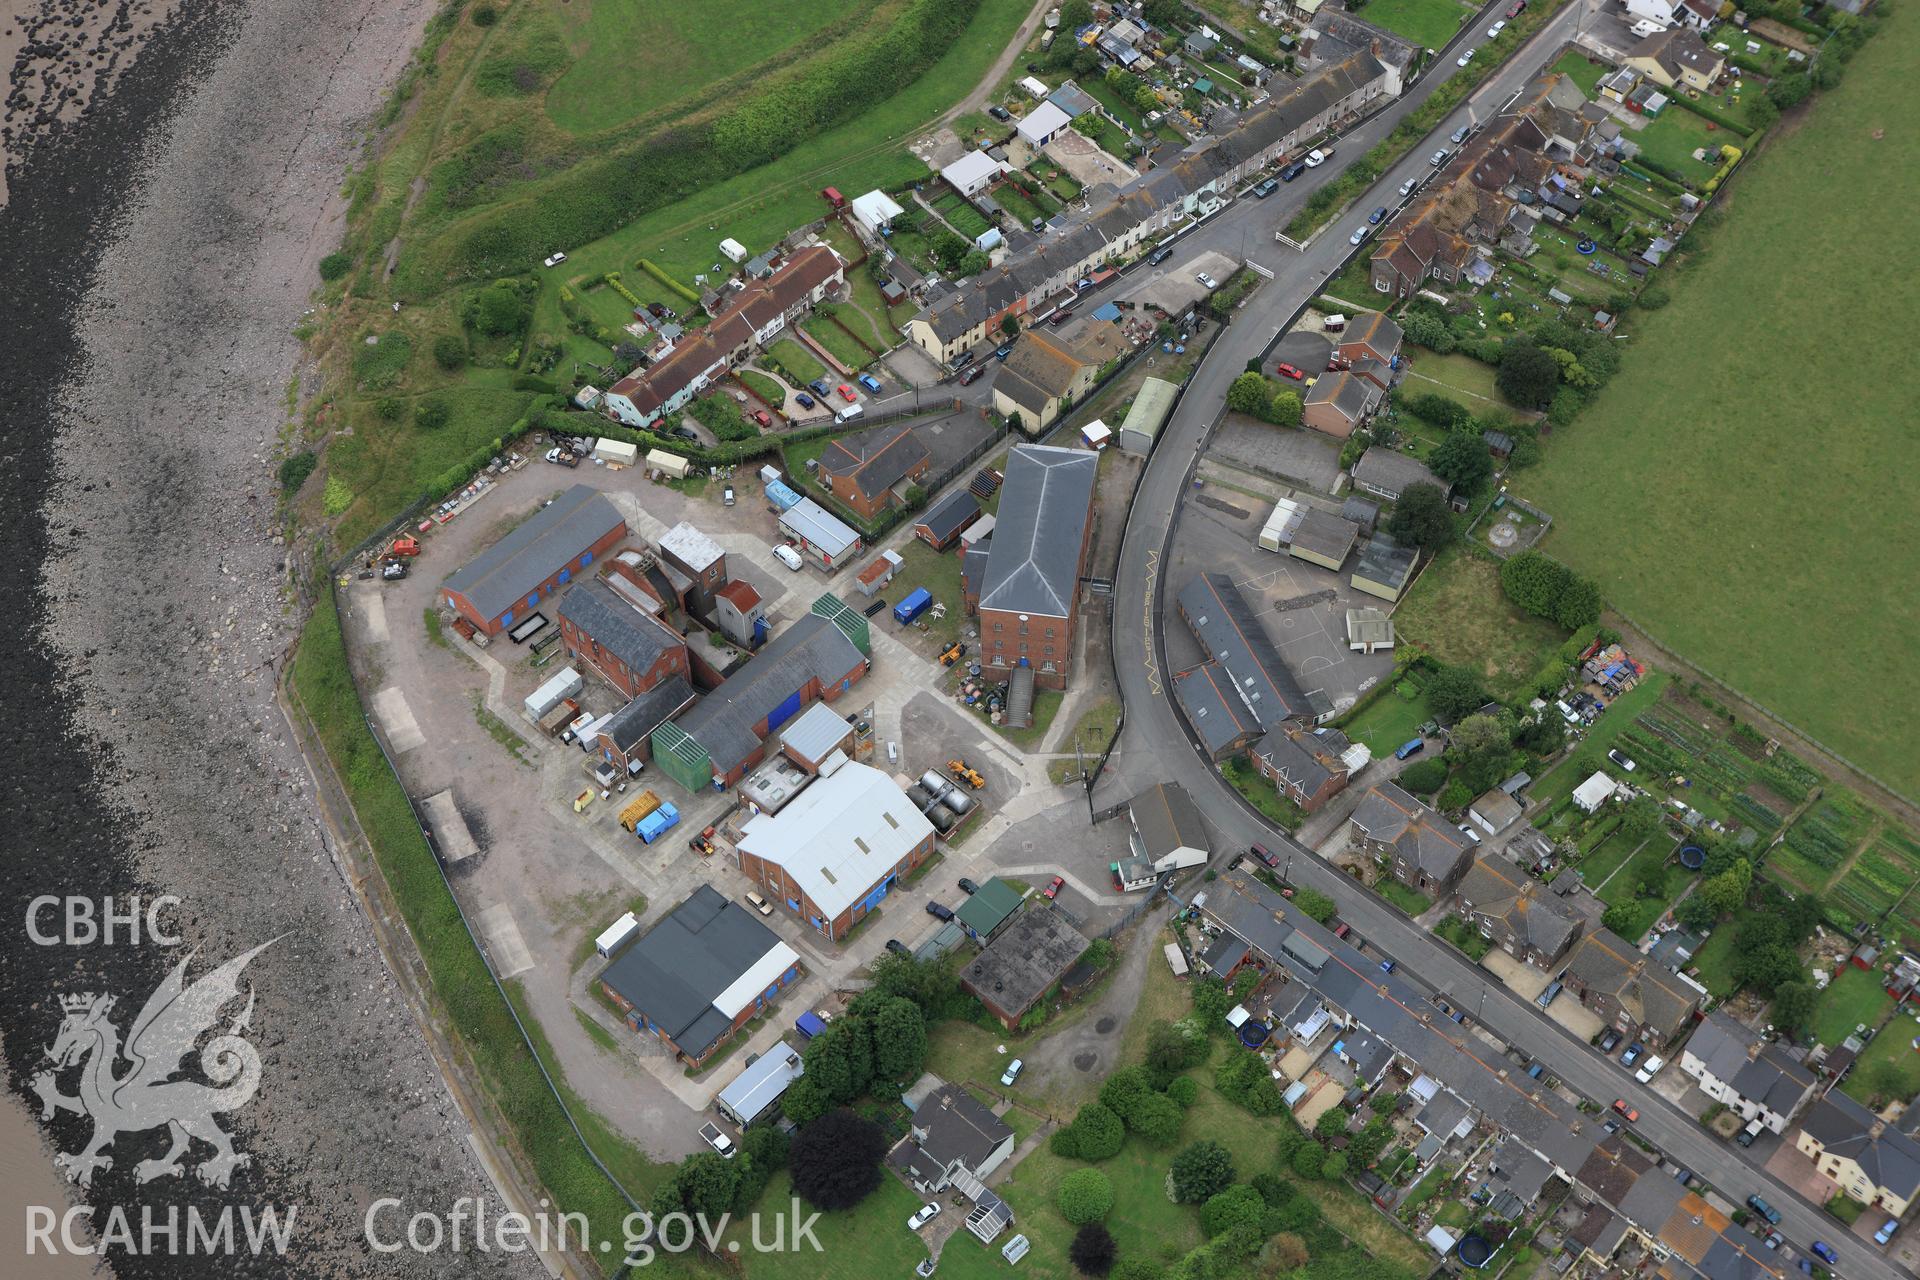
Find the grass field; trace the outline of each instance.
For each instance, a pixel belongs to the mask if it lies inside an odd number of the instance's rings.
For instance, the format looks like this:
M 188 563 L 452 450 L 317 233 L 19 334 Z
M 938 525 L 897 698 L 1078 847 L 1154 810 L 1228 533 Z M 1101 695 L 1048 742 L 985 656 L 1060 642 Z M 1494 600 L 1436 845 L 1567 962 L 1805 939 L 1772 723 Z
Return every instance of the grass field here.
M 1427 567 L 1393 616 L 1402 642 L 1419 645 L 1443 663 L 1467 666 L 1481 676 L 1491 694 L 1507 698 L 1532 681 L 1567 635 L 1551 622 L 1526 614 L 1508 602 L 1499 585 L 1498 565 L 1490 559 L 1455 548 L 1445 551 Z
M 1364 11 L 1365 20 L 1413 39 L 1430 48 L 1439 49 L 1457 33 L 1463 19 L 1475 11 L 1451 0 L 1370 0 Z
M 1403 682 L 1407 696 L 1403 696 L 1400 688 L 1382 694 L 1361 710 L 1359 714 L 1341 727 L 1350 740 L 1366 744 L 1376 758 L 1387 756 L 1416 735 L 1418 728 L 1430 718 L 1424 698 L 1412 684 Z
M 1920 1052 L 1912 1049 L 1913 1032 L 1920 1032 L 1920 1025 L 1904 1020 L 1896 1020 L 1870 1042 L 1841 1086 L 1842 1092 L 1865 1104 L 1878 1095 L 1882 1102 L 1909 1099 L 1920 1090 Z M 1896 1087 L 1881 1091 L 1879 1087 L 1882 1075 L 1887 1075 L 1896 1082 Z
M 1678 847 L 1676 841 L 1663 835 L 1657 835 L 1649 841 L 1596 892 L 1609 906 L 1627 904 L 1631 909 L 1633 922 L 1616 931 L 1629 942 L 1637 942 L 1695 876 L 1670 860 Z M 1663 878 L 1663 890 L 1654 897 L 1636 897 L 1635 889 L 1640 879 L 1650 869 L 1658 870 Z
M 1448 395 L 1460 400 L 1476 413 L 1483 413 L 1492 408 L 1508 409 L 1508 403 L 1495 388 L 1493 368 L 1469 356 L 1453 353 L 1443 355 L 1421 350 L 1412 361 L 1403 385 L 1407 393 L 1435 393 Z
M 1889 535 L 1920 522 L 1920 489 L 1888 479 L 1910 474 L 1920 374 L 1900 325 L 1864 324 L 1845 362 L 1822 360 L 1819 316 L 1899 315 L 1911 304 L 1902 274 L 1884 267 L 1920 240 L 1911 211 L 1920 191 L 1920 97 L 1905 90 L 1902 71 L 1920 56 L 1920 17 L 1892 9 L 1882 31 L 1851 64 L 1845 85 L 1820 99 L 1799 130 L 1773 140 L 1736 181 L 1725 224 L 1712 234 L 1708 258 L 1675 281 L 1673 305 L 1644 315 L 1620 373 L 1592 410 L 1554 438 L 1545 466 L 1524 474 L 1516 488 L 1558 516 L 1547 549 L 1598 581 L 1609 601 L 1667 645 L 1910 796 L 1920 796 L 1920 721 L 1903 709 L 1909 700 L 1869 693 L 1911 686 L 1910 636 L 1920 622 L 1920 596 L 1890 586 L 1920 579 L 1920 540 Z M 1804 211 L 1816 206 L 1832 213 L 1811 224 Z
M 1701 186 L 1709 179 L 1719 164 L 1718 148 L 1728 143 L 1744 147 L 1743 139 L 1732 131 L 1714 126 L 1711 122 L 1683 108 L 1671 106 L 1639 130 L 1626 132 L 1627 139 L 1640 146 L 1646 156 L 1687 179 L 1690 185 Z M 1692 151 L 1703 148 L 1709 152 L 1709 161 L 1693 159 Z
M 1568 76 L 1591 99 L 1595 97 L 1597 84 L 1610 68 L 1605 64 L 1594 61 L 1578 50 L 1568 49 L 1550 70 Z
M 691 6 L 597 2 L 567 5 L 561 11 L 574 64 L 548 89 L 544 109 L 558 126 L 579 135 L 615 127 L 684 96 L 691 86 L 715 83 L 764 61 L 848 15 L 873 7 L 875 0 L 813 0 L 801 5 L 774 7 L 748 0 L 707 0 Z
M 1883 988 L 1878 974 L 1849 966 L 1819 996 L 1811 1029 L 1820 1042 L 1836 1048 L 1860 1023 L 1875 1028 L 1894 1003 Z

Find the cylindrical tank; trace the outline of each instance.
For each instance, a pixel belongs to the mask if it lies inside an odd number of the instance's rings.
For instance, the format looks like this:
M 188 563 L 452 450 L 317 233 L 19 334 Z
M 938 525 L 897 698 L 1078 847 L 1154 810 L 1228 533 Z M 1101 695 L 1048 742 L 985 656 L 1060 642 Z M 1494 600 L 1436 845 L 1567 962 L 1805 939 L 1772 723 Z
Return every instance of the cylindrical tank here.
M 929 821 L 940 834 L 944 835 L 950 832 L 958 821 L 957 817 L 946 809 L 936 805 L 928 811 L 926 815 Z
M 939 797 L 943 805 L 958 816 L 965 816 L 975 804 L 974 798 L 955 786 Z
M 951 785 L 944 776 L 935 770 L 929 769 L 921 775 L 920 784 L 932 794 L 937 796 L 943 793 Z
M 930 804 L 934 803 L 935 797 L 919 784 L 915 783 L 904 790 L 910 803 L 917 809 L 923 812 Z

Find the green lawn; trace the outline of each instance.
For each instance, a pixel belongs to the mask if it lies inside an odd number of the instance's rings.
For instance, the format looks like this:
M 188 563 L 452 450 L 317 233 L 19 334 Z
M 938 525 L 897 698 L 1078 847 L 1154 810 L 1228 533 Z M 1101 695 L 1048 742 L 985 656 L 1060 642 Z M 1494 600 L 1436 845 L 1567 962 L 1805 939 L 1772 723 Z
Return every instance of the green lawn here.
M 1695 187 L 1702 187 L 1721 163 L 1717 148 L 1729 143 L 1744 147 L 1744 141 L 1739 135 L 1679 106 L 1673 104 L 1639 130 L 1624 130 L 1625 137 L 1639 146 L 1647 157 L 1680 175 Z M 1710 158 L 1705 162 L 1693 159 L 1692 151 L 1703 148 L 1709 151 Z
M 1402 683 L 1410 697 L 1405 696 L 1397 689 L 1381 694 L 1341 727 L 1350 740 L 1365 744 L 1376 757 L 1387 756 L 1417 735 L 1419 726 L 1431 718 L 1423 697 L 1410 683 Z
M 1384 878 L 1376 887 L 1376 891 L 1391 904 L 1411 917 L 1418 917 L 1432 906 L 1431 899 L 1396 880 Z
M 1835 1047 L 1860 1024 L 1876 1028 L 1893 1003 L 1882 986 L 1878 974 L 1849 966 L 1819 996 L 1811 1028 L 1819 1042 Z
M 1911 197 L 1920 162 L 1920 96 L 1906 91 L 1903 70 L 1920 57 L 1920 17 L 1895 8 L 1880 33 L 1850 65 L 1845 85 L 1820 99 L 1802 126 L 1770 144 L 1746 169 L 1705 262 L 1673 281 L 1673 305 L 1642 316 L 1620 373 L 1593 408 L 1554 437 L 1544 466 L 1523 474 L 1518 490 L 1558 516 L 1546 549 L 1597 580 L 1609 601 L 1664 643 L 1910 796 L 1920 795 L 1920 720 L 1909 713 L 1910 699 L 1862 693 L 1908 688 L 1913 678 L 1909 637 L 1920 623 L 1920 596 L 1891 586 L 1920 579 L 1920 541 L 1888 533 L 1920 524 L 1920 489 L 1887 479 L 1911 474 L 1919 370 L 1900 324 L 1866 326 L 1845 362 L 1816 360 L 1810 316 L 1903 314 L 1911 303 L 1901 274 L 1884 267 L 1920 242 Z M 1798 352 L 1792 377 L 1781 377 L 1782 356 Z M 1781 606 L 1799 601 L 1783 628 Z M 1831 212 L 1809 223 L 1810 207 Z
M 1908 1019 L 1896 1019 L 1868 1044 L 1841 1087 L 1843 1092 L 1856 1100 L 1868 1103 L 1877 1096 L 1883 1101 L 1907 1100 L 1920 1090 L 1920 1052 L 1911 1047 L 1914 1034 L 1920 1032 L 1920 1025 Z M 1879 1087 L 1884 1074 L 1895 1087 L 1886 1090 Z
M 780 53 L 850 14 L 876 7 L 876 0 L 813 0 L 803 5 L 774 7 L 748 0 L 705 0 L 697 6 L 597 3 L 554 6 L 562 17 L 571 54 L 578 60 L 552 84 L 545 97 L 545 112 L 562 128 L 579 135 L 615 127 L 688 95 L 700 86 L 711 84 L 771 59 L 778 66 Z
M 1439 49 L 1456 34 L 1463 19 L 1474 11 L 1451 0 L 1370 0 L 1362 15 L 1366 21 L 1416 40 L 1428 48 Z
M 1530 793 L 1535 802 L 1543 805 L 1570 794 L 1587 775 L 1580 770 L 1581 759 L 1588 757 L 1601 762 L 1617 737 L 1628 729 L 1641 714 L 1655 705 L 1669 678 L 1665 672 L 1650 672 L 1635 688 L 1613 702 L 1589 730 L 1577 749 L 1534 784 Z
M 807 382 L 826 378 L 827 369 L 812 352 L 794 338 L 783 338 L 771 345 L 767 355 L 803 386 Z
M 1633 855 L 1635 847 L 1628 839 L 1616 831 L 1594 848 L 1577 865 L 1587 886 L 1596 890 L 1604 883 Z
M 1566 632 L 1552 623 L 1523 612 L 1507 600 L 1499 585 L 1497 562 L 1456 547 L 1445 551 L 1423 572 L 1394 615 L 1400 641 L 1421 646 L 1443 663 L 1467 666 L 1480 675 L 1491 693 L 1508 698 L 1531 683 L 1567 636 Z
M 1625 904 L 1632 910 L 1632 922 L 1615 931 L 1630 942 L 1637 942 L 1693 879 L 1694 875 L 1670 861 L 1678 847 L 1678 841 L 1657 833 L 1611 879 L 1605 887 L 1597 890 L 1597 895 L 1610 906 Z M 1634 889 L 1649 868 L 1659 869 L 1664 885 L 1657 895 L 1650 897 L 1637 896 Z
M 1723 999 L 1731 995 L 1737 990 L 1732 971 L 1734 930 L 1730 925 L 1722 925 L 1694 955 L 1690 964 L 1697 978 L 1715 997 Z
M 815 315 L 801 322 L 804 331 L 843 364 L 854 370 L 862 369 L 875 358 L 873 353 L 846 329 L 826 315 Z
M 1437 393 L 1453 396 L 1478 414 L 1490 408 L 1508 408 L 1508 402 L 1496 391 L 1493 367 L 1465 355 L 1454 353 L 1443 355 L 1420 349 L 1411 361 L 1403 387 L 1407 394 Z
M 1596 87 L 1599 81 L 1610 69 L 1606 64 L 1590 60 L 1588 56 L 1576 50 L 1568 49 L 1550 70 L 1567 76 L 1580 87 L 1589 99 L 1596 98 Z

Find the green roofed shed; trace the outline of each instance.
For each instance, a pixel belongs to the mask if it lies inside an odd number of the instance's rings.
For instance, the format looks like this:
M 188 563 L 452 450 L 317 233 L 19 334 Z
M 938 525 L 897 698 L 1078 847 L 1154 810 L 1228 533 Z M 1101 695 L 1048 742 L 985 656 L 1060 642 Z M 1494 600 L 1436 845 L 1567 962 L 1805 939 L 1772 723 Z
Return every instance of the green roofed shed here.
M 652 755 L 655 766 L 688 790 L 697 793 L 713 784 L 713 765 L 708 751 L 676 723 L 670 721 L 657 727 L 652 734 Z
M 990 940 L 1018 910 L 1023 899 L 1019 891 L 1002 879 L 995 878 L 988 881 L 973 895 L 969 896 L 956 914 L 956 920 L 970 937 L 983 944 Z

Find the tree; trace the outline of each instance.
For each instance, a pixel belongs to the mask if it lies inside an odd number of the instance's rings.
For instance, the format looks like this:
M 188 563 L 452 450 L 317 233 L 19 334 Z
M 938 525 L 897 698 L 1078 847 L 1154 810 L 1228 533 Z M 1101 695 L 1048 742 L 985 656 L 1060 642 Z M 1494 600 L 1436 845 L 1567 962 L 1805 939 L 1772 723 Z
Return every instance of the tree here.
M 1165 1091 L 1166 1096 L 1184 1109 L 1189 1109 L 1198 1101 L 1198 1084 L 1191 1076 L 1181 1076 L 1170 1081 Z
M 1010 313 L 1003 316 L 999 325 L 1002 334 L 1010 338 L 1017 336 L 1020 330 L 1019 319 Z
M 1401 320 L 1404 335 L 1408 340 L 1441 354 L 1446 354 L 1454 350 L 1457 344 L 1454 336 L 1443 319 L 1427 311 L 1413 310 L 1406 313 Z
M 1449 543 L 1456 535 L 1454 518 L 1445 493 L 1439 486 L 1422 482 L 1408 486 L 1402 493 L 1388 522 L 1387 531 L 1396 541 L 1431 551 Z
M 469 300 L 464 311 L 465 323 L 477 332 L 487 336 L 500 337 L 520 333 L 531 313 L 528 299 L 520 284 L 513 280 L 499 280 L 474 294 Z
M 1067 1131 L 1073 1134 L 1079 1158 L 1090 1161 L 1105 1160 L 1117 1154 L 1124 1142 L 1125 1130 L 1122 1118 L 1103 1102 L 1094 1101 L 1083 1105 Z
M 1799 1031 L 1807 1026 L 1812 1016 L 1816 1002 L 1816 994 L 1809 983 L 1791 980 L 1776 987 L 1770 1015 L 1774 1023 L 1791 1031 Z
M 1455 665 L 1444 667 L 1429 680 L 1425 690 L 1429 706 L 1442 720 L 1455 721 L 1476 710 L 1488 701 L 1488 696 L 1478 674 L 1469 668 Z
M 1697 932 L 1712 927 L 1718 917 L 1712 906 L 1697 892 L 1683 900 L 1673 908 L 1676 921 L 1684 927 Z
M 1664 864 L 1650 864 L 1642 865 L 1637 874 L 1633 888 L 1636 897 L 1651 899 L 1661 899 L 1665 898 L 1667 876 Z
M 1650 795 L 1638 795 L 1627 804 L 1623 812 L 1620 830 L 1629 843 L 1636 845 L 1651 837 L 1660 827 L 1664 820 L 1664 811 L 1659 801 Z
M 1231 1000 L 1224 984 L 1217 978 L 1210 976 L 1193 985 L 1193 996 L 1195 1013 L 1203 1027 L 1210 1033 L 1218 1029 L 1231 1007 Z
M 1144 1069 L 1138 1066 L 1130 1066 L 1116 1071 L 1103 1083 L 1099 1092 L 1099 1101 L 1125 1122 L 1131 1124 L 1131 1117 L 1138 1104 L 1151 1090 Z
M 1377 1115 L 1366 1123 L 1360 1132 L 1351 1138 L 1347 1150 L 1348 1157 L 1362 1169 L 1369 1168 L 1379 1157 L 1392 1137 L 1392 1126 L 1383 1116 Z
M 713 1152 L 707 1151 L 690 1156 L 683 1162 L 677 1177 L 685 1211 L 715 1221 L 732 1211 L 735 1202 L 737 1185 L 740 1175 L 736 1167 L 740 1162 L 728 1160 Z
M 796 1125 L 806 1125 L 826 1113 L 833 1106 L 832 1101 L 815 1078 L 805 1075 L 792 1082 L 781 1098 L 781 1108 L 784 1115 Z
M 435 338 L 432 348 L 433 357 L 441 369 L 451 372 L 459 369 L 465 365 L 468 355 L 466 342 L 458 334 L 441 334 Z
M 1566 727 L 1564 720 L 1556 715 L 1543 713 L 1523 721 L 1516 731 L 1514 744 L 1535 757 L 1547 757 L 1557 753 L 1564 744 Z
M 1071 1224 L 1078 1225 L 1105 1218 L 1112 1208 L 1114 1201 L 1113 1187 L 1107 1175 L 1094 1168 L 1080 1168 L 1068 1173 L 1060 1182 L 1056 1200 L 1062 1216 Z
M 1222 1095 L 1255 1115 L 1266 1116 L 1278 1114 L 1283 1109 L 1283 1100 L 1263 1059 L 1255 1054 L 1235 1051 L 1215 1072 L 1215 1087 Z
M 1332 1152 L 1326 1158 L 1322 1166 L 1321 1175 L 1324 1180 L 1336 1181 L 1344 1177 L 1349 1166 L 1349 1156 L 1343 1152 Z
M 1176 1154 L 1170 1168 L 1170 1178 L 1175 1200 L 1182 1203 L 1201 1203 L 1233 1183 L 1235 1172 L 1232 1156 L 1219 1142 L 1210 1139 L 1193 1143 Z
M 886 1001 L 873 1020 L 874 1065 L 876 1078 L 887 1082 L 908 1082 L 918 1077 L 924 1067 L 927 1050 L 927 1037 L 924 1014 L 918 1005 L 906 998 L 896 997 Z
M 1207 1052 L 1207 1044 L 1203 1033 L 1186 1025 L 1160 1020 L 1150 1029 L 1146 1051 L 1146 1063 L 1150 1069 L 1163 1072 L 1170 1077 L 1197 1063 Z
M 1470 757 L 1491 753 L 1505 754 L 1511 746 L 1509 731 L 1496 716 L 1484 714 L 1472 714 L 1459 721 L 1452 729 L 1449 738 L 1449 754 Z
M 1499 575 L 1503 591 L 1512 602 L 1534 616 L 1549 616 L 1565 587 L 1569 572 L 1564 566 L 1538 550 L 1529 548 L 1503 562 Z
M 1265 378 L 1259 372 L 1246 372 L 1236 377 L 1230 385 L 1226 397 L 1227 407 L 1233 411 L 1262 417 L 1270 407 L 1272 394 Z
M 1306 1180 L 1316 1180 L 1320 1178 L 1325 1158 L 1325 1150 L 1315 1143 L 1303 1143 L 1291 1156 L 1291 1168 L 1296 1175 Z
M 1117 1255 L 1117 1245 L 1108 1229 L 1101 1222 L 1088 1222 L 1081 1226 L 1070 1245 L 1068 1257 L 1074 1268 L 1083 1274 L 1094 1277 L 1105 1277 L 1113 1268 Z
M 1328 895 L 1312 889 L 1301 889 L 1296 894 L 1294 903 L 1302 912 L 1320 923 L 1324 924 L 1333 917 L 1337 909 L 1337 904 Z
M 1553 618 L 1562 626 L 1572 630 L 1577 630 L 1598 621 L 1602 611 L 1602 599 L 1597 585 L 1589 579 L 1570 574 L 1565 588 L 1555 604 Z
M 1264 1216 L 1266 1206 L 1259 1193 L 1253 1187 L 1238 1183 L 1221 1191 L 1206 1199 L 1201 1212 L 1203 1228 L 1209 1237 L 1217 1237 L 1242 1224 L 1259 1224 Z
M 1447 436 L 1429 455 L 1427 463 L 1430 470 L 1464 492 L 1474 492 L 1491 477 L 1494 467 L 1488 448 L 1478 434 L 1468 431 L 1457 431 Z
M 1450 765 L 1442 758 L 1429 758 L 1418 761 L 1402 770 L 1395 780 L 1404 790 L 1417 795 L 1429 796 L 1440 789 L 1447 780 Z
M 1429 393 L 1422 393 L 1405 397 L 1404 406 L 1411 412 L 1447 432 L 1455 432 L 1467 426 L 1472 421 L 1472 412 L 1450 397 Z
M 436 430 L 446 425 L 450 418 L 450 408 L 446 401 L 437 397 L 431 397 L 421 401 L 415 406 L 414 419 L 415 425 L 425 430 Z
M 1322 1113 L 1314 1125 L 1314 1135 L 1323 1144 L 1330 1144 L 1346 1133 L 1352 1117 L 1343 1107 L 1335 1106 Z
M 1177 1141 L 1184 1121 L 1184 1114 L 1179 1105 L 1162 1093 L 1149 1093 L 1136 1104 L 1133 1114 L 1127 1117 L 1127 1127 L 1152 1145 L 1167 1148 Z
M 1270 406 L 1268 417 L 1271 422 L 1286 427 L 1296 427 L 1301 424 L 1303 412 L 1302 403 L 1297 393 L 1289 390 L 1283 390 L 1274 396 Z
M 1717 916 L 1723 917 L 1731 914 L 1744 902 L 1751 875 L 1751 868 L 1742 860 L 1720 875 L 1703 882 L 1697 892 L 1704 898 Z M 1741 874 L 1741 868 L 1746 868 L 1745 876 Z
M 1637 932 L 1635 927 L 1639 920 L 1639 911 L 1630 901 L 1623 901 L 1604 908 L 1601 920 L 1602 925 L 1611 932 L 1625 937 L 1629 932 Z M 1637 938 L 1627 938 L 1630 943 Z
M 1560 382 L 1560 365 L 1551 355 L 1530 340 L 1515 338 L 1503 344 L 1495 380 L 1497 389 L 1513 404 L 1528 409 L 1546 408 Z
M 880 1127 L 845 1108 L 829 1111 L 800 1129 L 792 1138 L 789 1161 L 794 1191 L 816 1208 L 830 1212 L 854 1207 L 881 1184 L 880 1166 L 888 1145 Z

